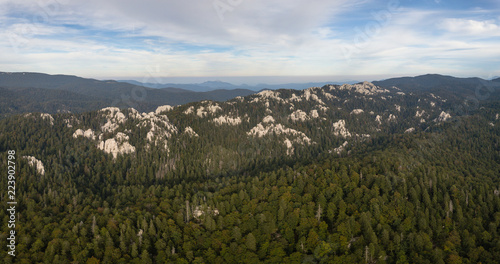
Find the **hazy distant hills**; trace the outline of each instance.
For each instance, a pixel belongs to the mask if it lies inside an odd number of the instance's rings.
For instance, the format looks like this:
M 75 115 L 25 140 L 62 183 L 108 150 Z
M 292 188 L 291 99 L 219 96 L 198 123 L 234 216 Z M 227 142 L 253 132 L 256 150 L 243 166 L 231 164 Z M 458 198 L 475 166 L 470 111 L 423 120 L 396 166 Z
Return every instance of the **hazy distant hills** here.
M 142 83 L 135 81 L 103 81 L 66 75 L 52 75 L 40 73 L 14 73 L 0 72 L 0 115 L 30 112 L 44 112 L 48 113 L 93 111 L 108 106 L 116 106 L 122 108 L 134 108 L 142 112 L 149 112 L 162 105 L 178 105 L 205 100 L 220 101 L 225 101 L 238 96 L 245 96 L 267 88 L 272 90 L 282 88 L 298 90 L 311 87 L 321 87 L 326 84 L 322 82 L 312 83 L 296 83 L 272 85 L 260 84 L 255 86 L 243 85 L 234 85 L 230 83 L 218 81 L 209 81 L 199 84 L 166 84 Z M 459 78 L 434 74 L 420 76 L 396 78 L 372 82 L 377 86 L 389 88 L 394 86 L 404 92 L 427 93 L 431 92 L 441 96 L 464 98 L 470 96 L 476 96 L 477 93 L 488 96 L 481 99 L 499 99 L 498 92 L 500 88 L 500 78 L 489 81 L 478 78 Z
M 123 82 L 146 87 L 159 89 L 166 88 L 173 88 L 182 89 L 199 92 L 203 92 L 210 91 L 218 89 L 247 89 L 255 91 L 259 91 L 265 89 L 275 90 L 280 89 L 291 89 L 300 90 L 312 87 L 321 87 L 327 84 L 342 84 L 346 83 L 351 84 L 358 83 L 358 81 L 336 82 L 318 82 L 298 83 L 276 84 L 258 84 L 254 86 L 249 85 L 245 84 L 239 85 L 235 85 L 230 83 L 219 81 L 209 81 L 198 84 L 159 83 L 143 83 L 133 80 L 123 80 L 118 82 Z
M 239 96 L 245 96 L 255 92 L 246 89 L 216 90 L 205 92 L 197 92 L 176 88 L 154 89 L 127 83 L 114 81 L 102 81 L 66 75 L 51 75 L 40 73 L 9 73 L 1 72 L 0 77 L 0 84 L 2 88 L 0 96 L 0 114 L 31 112 L 38 111 L 51 113 L 62 112 L 78 112 L 95 110 L 106 106 L 133 107 L 141 111 L 150 111 L 161 105 L 178 105 L 196 101 L 206 100 L 223 101 Z
M 441 95 L 462 97 L 475 96 L 477 91 L 481 94 L 485 94 L 486 92 L 492 97 L 487 99 L 498 99 L 499 95 L 500 85 L 496 82 L 500 82 L 500 78 L 490 81 L 479 78 L 459 78 L 434 74 L 421 75 L 423 76 L 394 78 L 381 81 L 374 81 L 373 83 L 379 86 L 388 88 L 394 86 L 399 88 L 404 92 L 430 92 Z

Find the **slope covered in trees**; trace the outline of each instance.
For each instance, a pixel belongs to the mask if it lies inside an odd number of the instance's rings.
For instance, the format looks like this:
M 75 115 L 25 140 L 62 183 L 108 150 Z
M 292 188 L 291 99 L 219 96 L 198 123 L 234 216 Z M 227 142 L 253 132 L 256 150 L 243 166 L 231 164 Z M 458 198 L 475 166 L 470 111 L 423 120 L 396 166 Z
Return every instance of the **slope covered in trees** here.
M 493 263 L 500 258 L 500 154 L 500 106 L 494 102 L 487 102 L 466 112 L 453 110 L 463 102 L 430 94 L 417 96 L 400 92 L 396 89 L 386 90 L 366 84 L 358 86 L 328 86 L 301 91 L 285 90 L 266 92 L 221 103 L 206 101 L 172 108 L 164 107 L 154 112 L 141 114 L 132 109 L 108 109 L 80 114 L 43 115 L 36 113 L 0 120 L 0 153 L 15 148 L 18 165 L 16 183 L 18 202 L 17 255 L 14 259 L 1 252 L 5 263 L 85 263 L 90 260 L 105 263 L 404 263 Z M 135 151 L 113 154 L 100 146 L 116 141 L 118 146 L 132 146 Z M 43 175 L 22 156 L 33 156 L 42 162 L 45 169 Z M 0 217 L 5 224 L 7 217 L 6 198 L 2 193 Z M 8 228 L 4 225 L 0 234 L 0 248 L 6 248 Z M 7 154 L 0 157 L 0 171 L 7 171 Z M 0 185 L 7 186 L 6 177 L 1 177 Z

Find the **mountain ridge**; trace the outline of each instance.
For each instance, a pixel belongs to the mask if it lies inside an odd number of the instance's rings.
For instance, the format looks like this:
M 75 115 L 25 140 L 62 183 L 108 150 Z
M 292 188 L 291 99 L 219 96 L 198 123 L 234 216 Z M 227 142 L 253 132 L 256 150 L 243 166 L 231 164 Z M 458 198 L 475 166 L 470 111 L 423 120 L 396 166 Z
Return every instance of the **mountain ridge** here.
M 19 240 L 19 254 L 17 258 L 27 263 L 36 262 L 64 263 L 94 261 L 131 263 L 154 259 L 157 263 L 178 262 L 235 263 L 242 259 L 230 255 L 250 256 L 255 263 L 321 262 L 330 263 L 364 263 L 368 257 L 393 263 L 416 259 L 420 262 L 444 263 L 444 259 L 491 263 L 499 259 L 497 226 L 500 203 L 498 186 L 500 109 L 498 104 L 483 103 L 468 113 L 461 113 L 455 106 L 464 104 L 463 98 L 442 96 L 428 92 L 407 92 L 395 87 L 384 88 L 365 81 L 357 84 L 327 85 L 300 90 L 287 89 L 269 90 L 220 102 L 207 100 L 175 106 L 163 105 L 146 113 L 130 108 L 107 107 L 84 113 L 30 113 L 0 119 L 0 151 L 10 155 L 0 155 L 0 167 L 7 171 L 8 159 L 16 158 L 16 191 L 23 204 L 17 212 L 26 216 L 20 224 L 27 227 L 16 230 Z M 468 246 L 455 253 L 443 253 L 462 246 L 461 238 Z M 8 217 L 8 210 L 0 210 L 0 216 Z
M 73 93 L 75 98 L 94 98 L 97 105 L 105 105 L 109 106 L 113 105 L 121 107 L 135 107 L 142 111 L 149 111 L 161 105 L 167 104 L 176 105 L 183 104 L 195 101 L 207 100 L 224 101 L 237 96 L 247 95 L 255 92 L 243 89 L 231 90 L 217 90 L 205 92 L 196 92 L 179 89 L 154 89 L 110 80 L 102 81 L 69 75 L 52 75 L 40 73 L 25 73 L 27 72 L 16 73 L 0 72 L 0 86 L 10 90 L 29 89 L 35 89 L 39 97 L 34 97 L 20 93 L 14 93 L 10 99 L 17 104 L 25 104 L 27 107 L 17 108 L 25 110 L 8 110 L 0 112 L 0 114 L 9 114 L 25 112 L 42 111 L 47 110 L 35 107 L 28 107 L 37 104 L 44 104 L 52 100 L 51 95 L 55 98 L 59 98 L 58 104 L 66 111 L 85 111 L 96 110 L 95 108 L 78 106 L 72 107 L 74 102 L 71 98 L 62 99 L 55 91 L 64 91 L 64 94 Z M 54 113 L 58 111 L 48 111 Z

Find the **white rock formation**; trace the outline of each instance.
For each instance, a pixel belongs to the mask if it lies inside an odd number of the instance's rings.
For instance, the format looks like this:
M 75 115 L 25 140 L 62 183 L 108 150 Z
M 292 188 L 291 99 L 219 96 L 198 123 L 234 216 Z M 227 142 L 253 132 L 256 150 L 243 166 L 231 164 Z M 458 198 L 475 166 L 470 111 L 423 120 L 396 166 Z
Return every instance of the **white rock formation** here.
M 450 114 L 443 111 L 442 111 L 439 116 L 435 119 L 433 120 L 436 122 L 444 122 L 450 119 L 451 117 L 451 115 Z
M 72 128 L 73 126 L 73 124 L 78 124 L 80 123 L 78 119 L 77 119 L 73 116 L 69 117 L 71 118 L 65 119 L 64 118 L 64 122 L 68 128 Z
M 294 152 L 295 148 L 293 147 L 293 143 L 299 144 L 302 145 L 307 145 L 311 143 L 310 139 L 307 137 L 298 137 L 293 140 L 293 141 L 287 138 L 286 137 L 283 143 L 287 148 L 287 155 L 292 155 Z
M 312 109 L 314 110 L 311 110 L 309 115 L 305 112 L 299 109 L 289 115 L 289 118 L 293 121 L 304 121 L 316 118 L 319 118 L 319 115 L 318 110 Z
M 294 150 L 293 143 L 304 145 L 308 145 L 312 143 L 311 139 L 302 132 L 289 128 L 287 128 L 280 124 L 276 124 L 272 123 L 272 124 L 267 123 L 267 126 L 264 126 L 263 123 L 259 123 L 258 125 L 251 129 L 252 130 L 246 133 L 250 136 L 263 137 L 270 134 L 280 135 L 282 134 L 287 136 L 283 142 L 283 143 L 287 148 L 287 155 L 292 155 Z M 290 135 L 296 138 L 292 140 L 288 138 Z
M 346 84 L 339 86 L 330 85 L 330 90 L 347 90 L 366 95 L 373 95 L 383 93 L 388 93 L 389 91 L 390 90 L 380 88 L 373 84 L 369 82 L 362 82 L 364 83 L 353 84 L 355 85 Z
M 278 135 L 282 134 L 286 134 L 308 138 L 304 133 L 293 129 L 284 127 L 282 124 L 270 124 L 266 126 L 263 125 L 263 123 L 259 123 L 248 132 L 247 133 L 248 135 L 253 136 L 261 137 L 265 136 L 269 134 L 274 134 Z M 310 141 L 310 139 L 306 139 L 306 141 Z
M 232 118 L 234 117 L 225 116 L 221 116 L 219 117 L 214 119 L 211 121 L 218 125 L 222 125 L 225 124 L 229 125 L 233 125 L 233 126 L 241 124 L 242 121 L 240 117 Z
M 97 148 L 104 151 L 105 153 L 112 154 L 115 159 L 117 158 L 118 154 L 129 154 L 135 152 L 135 147 L 133 146 L 128 142 L 129 138 L 126 134 L 119 132 L 118 132 L 114 138 L 107 139 L 106 141 L 100 141 L 97 146 Z
M 155 111 L 156 114 L 158 115 L 163 112 L 167 112 L 172 110 L 175 108 L 169 105 L 162 105 L 164 106 L 159 106 Z
M 190 106 L 190 107 L 183 112 L 183 113 L 187 115 L 190 114 L 194 113 L 194 106 Z
M 293 146 L 292 142 L 287 138 L 284 141 L 284 143 L 287 148 L 287 155 L 289 155 L 293 154 L 294 149 Z
M 209 114 L 214 114 L 217 112 L 222 110 L 222 108 L 217 104 L 212 104 L 211 102 L 207 102 L 209 103 L 205 106 L 207 107 L 201 106 L 197 109 L 196 114 L 198 117 L 202 118 L 208 115 Z
M 188 127 L 185 128 L 184 133 L 185 133 L 192 137 L 197 137 L 199 136 L 192 128 L 188 126 Z
M 406 130 L 405 129 L 405 133 L 411 133 L 415 131 L 415 128 L 412 127 Z
M 400 106 L 396 104 L 395 103 L 395 107 L 398 112 L 401 112 L 401 106 Z
M 119 108 L 115 107 L 108 107 L 103 109 L 102 109 L 98 112 L 102 113 L 107 120 L 106 124 L 105 124 L 101 127 L 101 131 L 104 132 L 113 132 L 118 128 L 120 124 L 124 123 L 127 119 L 123 113 L 121 112 Z
M 302 98 L 297 96 L 296 94 L 292 93 L 292 96 L 286 100 L 288 101 L 286 102 L 296 102 L 294 101 L 298 102 L 302 101 Z
M 23 158 L 27 159 L 29 165 L 36 168 L 37 173 L 43 175 L 45 174 L 45 170 L 44 165 L 41 161 L 32 156 L 23 156 Z
M 46 113 L 41 113 L 40 116 L 43 120 L 48 120 L 52 126 L 53 124 L 54 126 L 54 119 L 50 114 Z
M 351 135 L 351 134 L 347 129 L 345 126 L 345 120 L 340 120 L 334 123 L 333 124 L 333 134 L 336 136 L 341 136 L 345 138 L 350 137 Z
M 330 109 L 328 107 L 321 105 L 317 105 L 317 108 L 322 111 L 325 112 L 326 112 Z
M 322 90 L 322 92 L 325 98 L 328 98 L 326 99 L 331 100 L 337 99 L 339 98 L 335 96 L 329 93 L 328 93 L 324 90 Z
M 147 140 L 157 145 L 163 143 L 166 150 L 168 150 L 167 141 L 173 134 L 178 132 L 178 129 L 174 125 L 170 123 L 168 117 L 165 115 L 157 115 L 153 112 L 148 113 L 143 113 L 139 119 L 141 120 L 138 126 L 143 127 L 150 126 L 150 130 L 147 134 Z
M 200 206 L 196 206 L 192 211 L 193 215 L 193 217 L 197 219 L 202 216 L 206 212 L 214 216 L 218 215 L 219 213 L 218 209 L 214 208 L 215 209 L 212 209 L 209 207 L 206 208 L 206 210 L 202 210 L 204 209 Z
M 293 121 L 305 121 L 309 119 L 309 117 L 306 112 L 303 111 L 299 109 L 295 111 L 288 117 Z
M 315 101 L 322 105 L 324 105 L 324 102 L 320 99 L 316 93 L 317 90 L 321 90 L 320 89 L 319 87 L 312 87 L 304 90 L 304 94 L 301 96 L 307 101 Z
M 348 141 L 345 141 L 343 144 L 333 150 L 336 153 L 340 155 L 345 149 L 347 146 L 348 145 Z
M 262 122 L 263 123 L 274 123 L 275 121 L 275 119 L 271 116 L 269 115 L 265 117 L 264 118 Z
M 396 120 L 396 116 L 395 116 L 392 114 L 390 114 L 388 118 L 388 121 L 395 121 Z
M 268 90 L 264 90 L 256 94 L 258 97 L 255 98 L 250 102 L 254 103 L 261 102 L 267 99 L 267 100 L 271 99 L 279 101 L 283 101 L 284 100 L 280 97 L 280 93 L 275 91 Z
M 92 129 L 88 129 L 85 131 L 81 129 L 77 129 L 73 134 L 73 138 L 78 138 L 76 137 L 82 136 L 90 139 L 95 140 L 96 136 L 93 130 Z
M 208 113 L 204 110 L 206 109 L 202 106 L 201 107 L 197 109 L 197 111 L 196 115 L 201 118 L 205 116 Z
M 417 109 L 415 116 L 416 117 L 422 117 L 425 112 L 425 110 L 419 111 Z
M 364 112 L 364 110 L 362 109 L 355 109 L 353 110 L 352 110 L 350 114 L 352 115 L 353 114 L 360 114 Z

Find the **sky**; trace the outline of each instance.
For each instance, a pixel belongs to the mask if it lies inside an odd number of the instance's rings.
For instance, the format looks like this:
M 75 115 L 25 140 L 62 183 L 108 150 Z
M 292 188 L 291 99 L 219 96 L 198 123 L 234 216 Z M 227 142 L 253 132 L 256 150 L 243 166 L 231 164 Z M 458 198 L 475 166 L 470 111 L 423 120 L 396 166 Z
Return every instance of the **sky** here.
M 176 82 L 183 83 L 198 83 L 209 80 L 219 80 L 239 84 L 369 80 L 434 73 L 464 77 L 492 78 L 500 75 L 500 1 L 496 0 L 230 0 L 85 0 L 34 0 L 30 1 L 0 0 L 0 72 L 40 72 L 52 74 L 67 74 L 99 79 L 134 79 L 138 81 L 156 83 Z

